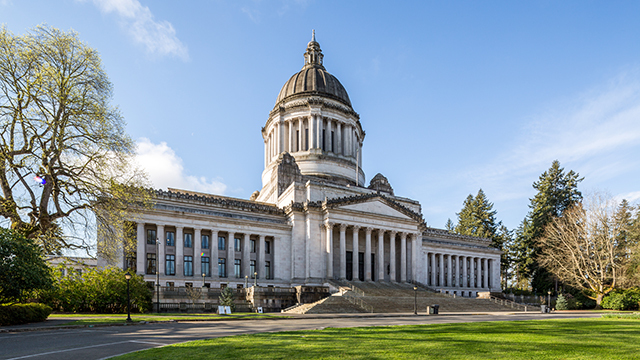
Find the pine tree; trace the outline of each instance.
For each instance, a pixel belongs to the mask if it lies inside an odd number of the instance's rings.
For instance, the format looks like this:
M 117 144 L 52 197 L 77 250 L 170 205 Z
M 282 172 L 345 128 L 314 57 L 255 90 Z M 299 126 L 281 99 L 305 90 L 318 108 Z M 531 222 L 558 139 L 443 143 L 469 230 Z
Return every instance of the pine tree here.
M 445 225 L 445 229 L 450 232 L 454 232 L 455 230 L 455 225 L 449 217 Z
M 519 260 L 526 265 L 527 269 L 523 272 L 531 276 L 531 286 L 536 291 L 543 291 L 551 288 L 554 282 L 552 277 L 545 268 L 539 266 L 538 257 L 542 251 L 537 244 L 538 240 L 543 236 L 545 227 L 550 223 L 552 219 L 560 216 L 573 205 L 582 200 L 582 194 L 577 188 L 579 182 L 583 180 L 577 173 L 572 170 L 566 173 L 558 160 L 554 160 L 550 168 L 539 176 L 539 180 L 533 183 L 533 188 L 539 192 L 530 200 L 530 210 L 525 220 L 527 225 L 523 229 L 521 244 L 524 248 L 521 255 L 531 257 Z
M 225 287 L 222 291 L 219 297 L 219 302 L 221 306 L 230 306 L 233 313 L 235 311 L 234 297 L 233 290 L 229 287 Z
M 481 188 L 475 198 L 470 194 L 464 201 L 462 210 L 456 214 L 458 217 L 458 223 L 455 228 L 455 232 L 464 235 L 489 238 L 493 240 L 497 237 L 497 231 L 501 223 L 497 222 L 495 216 L 497 212 L 493 208 L 493 204 L 489 201 Z

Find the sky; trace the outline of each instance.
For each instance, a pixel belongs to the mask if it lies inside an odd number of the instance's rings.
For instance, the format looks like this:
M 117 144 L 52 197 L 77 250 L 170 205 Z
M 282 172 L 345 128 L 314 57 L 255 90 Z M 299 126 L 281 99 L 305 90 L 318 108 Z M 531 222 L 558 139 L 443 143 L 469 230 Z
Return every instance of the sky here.
M 387 176 L 397 196 L 420 200 L 427 225 L 443 229 L 448 217 L 455 221 L 465 198 L 482 188 L 497 212 L 497 219 L 514 230 L 528 213 L 529 199 L 536 194 L 531 184 L 557 159 L 566 170 L 574 170 L 585 178 L 579 187 L 583 192 L 600 191 L 638 203 L 640 193 L 640 1 L 409 1 L 217 0 L 167 1 L 125 0 L 0 0 L 0 23 L 15 34 L 23 34 L 40 24 L 78 32 L 80 39 L 100 52 L 104 67 L 114 87 L 113 106 L 118 106 L 126 121 L 128 134 L 137 142 L 137 160 L 156 188 L 172 187 L 248 199 L 252 192 L 260 189 L 265 150 L 261 132 L 283 84 L 303 67 L 303 55 L 314 28 L 324 55 L 324 66 L 343 83 L 366 133 L 363 148 L 363 167 L 367 183 L 377 172 Z

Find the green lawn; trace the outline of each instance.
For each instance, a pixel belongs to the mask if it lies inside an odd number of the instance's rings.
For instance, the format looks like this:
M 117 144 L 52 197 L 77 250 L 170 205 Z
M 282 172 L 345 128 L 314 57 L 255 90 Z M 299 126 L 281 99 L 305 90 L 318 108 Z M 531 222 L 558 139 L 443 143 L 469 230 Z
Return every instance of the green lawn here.
M 172 320 L 176 321 L 203 320 L 209 321 L 224 320 L 251 319 L 282 318 L 288 318 L 286 316 L 250 313 L 239 313 L 228 315 L 206 314 L 193 314 L 171 313 L 165 314 L 131 314 L 132 322 L 153 321 L 168 321 Z M 53 319 L 76 318 L 81 318 L 83 319 L 71 320 L 67 323 L 64 323 L 59 326 L 76 325 L 89 325 L 112 324 L 119 324 L 126 323 L 127 314 L 52 314 L 48 317 Z
M 219 359 L 223 358 L 244 359 L 414 359 L 434 358 L 439 359 L 640 359 L 640 320 L 588 319 L 572 319 L 568 320 L 548 320 L 447 324 L 407 326 L 353 328 L 342 329 L 330 328 L 323 330 L 256 334 L 235 336 L 191 342 L 124 355 L 116 359 Z

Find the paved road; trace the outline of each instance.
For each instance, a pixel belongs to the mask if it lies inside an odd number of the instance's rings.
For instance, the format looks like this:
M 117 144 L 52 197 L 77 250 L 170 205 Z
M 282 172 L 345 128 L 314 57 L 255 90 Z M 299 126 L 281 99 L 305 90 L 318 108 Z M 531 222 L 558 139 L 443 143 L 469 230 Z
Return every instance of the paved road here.
M 138 350 L 162 346 L 187 341 L 240 334 L 340 327 L 423 324 L 486 321 L 572 318 L 583 317 L 599 317 L 601 314 L 585 313 L 578 314 L 564 313 L 545 314 L 527 313 L 510 314 L 465 315 L 461 314 L 436 316 L 387 316 L 365 317 L 361 316 L 329 317 L 299 317 L 291 319 L 250 320 L 234 321 L 154 323 L 141 325 L 67 329 L 6 333 L 0 333 L 0 359 L 32 359 L 36 360 L 47 359 L 101 359 Z

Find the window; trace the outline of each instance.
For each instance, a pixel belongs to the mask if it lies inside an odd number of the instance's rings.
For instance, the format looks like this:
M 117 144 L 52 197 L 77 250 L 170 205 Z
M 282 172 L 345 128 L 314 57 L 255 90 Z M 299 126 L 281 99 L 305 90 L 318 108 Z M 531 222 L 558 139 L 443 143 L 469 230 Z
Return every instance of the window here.
M 326 144 L 326 131 L 324 128 L 322 131 L 322 149 L 323 151 L 327 151 Z
M 219 258 L 218 261 L 218 271 L 219 277 L 227 278 L 226 265 L 226 259 L 224 258 Z
M 193 257 L 191 256 L 184 256 L 184 276 L 193 276 Z
M 201 238 L 201 248 L 204 249 L 209 249 L 209 235 L 202 235 Z
M 256 277 L 255 276 L 254 274 L 256 273 L 256 262 L 255 260 L 251 260 L 250 263 L 250 272 L 249 276 L 252 278 Z
M 193 288 L 193 283 L 191 282 L 185 282 L 185 288 Z
M 331 146 L 330 150 L 331 152 L 335 152 L 335 140 L 334 131 L 331 131 Z
M 165 274 L 168 275 L 175 275 L 175 255 L 166 255 Z
M 239 252 L 241 251 L 241 239 L 237 238 L 235 238 L 234 241 L 234 251 Z
M 265 252 L 266 254 L 270 254 L 271 253 L 270 248 L 271 248 L 270 243 L 270 241 L 265 241 Z
M 185 233 L 184 236 L 184 247 L 189 248 L 191 248 L 193 245 L 193 235 L 188 233 Z
M 166 282 L 166 287 L 170 288 L 168 289 L 170 290 L 174 290 L 174 286 L 175 286 L 174 282 Z
M 147 253 L 147 255 L 146 274 L 155 274 L 156 272 L 156 254 L 152 253 Z
M 147 230 L 147 236 L 146 238 L 147 244 L 155 244 L 156 240 L 156 230 L 148 229 Z
M 202 256 L 201 261 L 202 266 L 201 267 L 201 274 L 204 274 L 204 276 L 210 276 L 210 258 L 206 256 Z
M 268 279 L 272 279 L 270 263 L 270 261 L 265 261 L 265 278 Z
M 298 130 L 296 130 L 296 151 L 300 151 L 301 150 L 300 147 L 300 131 Z
M 307 129 L 305 129 L 305 150 L 309 150 L 309 130 Z
M 218 239 L 218 250 L 226 250 L 226 238 L 223 236 L 219 236 Z
M 234 264 L 234 275 L 236 278 L 240 278 L 241 276 L 241 260 L 239 259 L 235 259 Z
M 251 253 L 255 253 L 256 251 L 256 241 L 254 240 L 250 240 L 250 251 Z
M 175 246 L 175 232 L 172 231 L 168 231 L 166 234 L 166 245 L 169 246 Z

